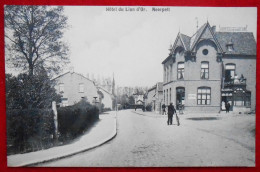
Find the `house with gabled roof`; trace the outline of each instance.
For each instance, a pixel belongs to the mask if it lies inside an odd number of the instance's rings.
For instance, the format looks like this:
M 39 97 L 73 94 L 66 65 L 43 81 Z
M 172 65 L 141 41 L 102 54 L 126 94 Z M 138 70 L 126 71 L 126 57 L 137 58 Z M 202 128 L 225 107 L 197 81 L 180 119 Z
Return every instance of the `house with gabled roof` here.
M 56 82 L 55 88 L 57 92 L 58 93 L 62 95 L 61 101 L 59 105 L 62 106 L 68 106 L 73 105 L 83 99 L 87 100 L 90 103 L 94 105 L 98 103 L 99 96 L 97 90 L 98 92 L 98 90 L 94 82 L 82 75 L 74 72 L 72 68 L 70 71 L 58 76 L 52 79 Z
M 154 86 L 147 90 L 147 91 L 144 97 L 145 97 L 145 105 L 148 106 L 146 105 L 151 105 L 152 107 L 152 111 L 156 111 L 154 112 L 159 113 L 161 112 L 161 107 L 163 103 L 163 83 L 161 82 L 159 82 L 154 85 Z
M 163 68 L 163 101 L 167 106 L 172 102 L 178 109 L 182 108 L 186 111 L 199 112 L 218 112 L 225 109 L 225 104 L 229 103 L 233 111 L 255 110 L 256 92 L 256 42 L 253 33 L 249 32 L 217 32 L 215 26 L 211 27 L 209 23 L 207 22 L 199 28 L 195 34 L 190 37 L 179 32 L 174 43 L 170 50 L 169 56 L 162 62 Z
M 103 108 L 104 108 L 108 109 L 113 110 L 113 101 L 115 98 L 115 96 L 107 90 L 103 88 L 98 86 L 97 88 L 98 90 L 99 98 L 99 102 L 102 106 L 103 103 Z

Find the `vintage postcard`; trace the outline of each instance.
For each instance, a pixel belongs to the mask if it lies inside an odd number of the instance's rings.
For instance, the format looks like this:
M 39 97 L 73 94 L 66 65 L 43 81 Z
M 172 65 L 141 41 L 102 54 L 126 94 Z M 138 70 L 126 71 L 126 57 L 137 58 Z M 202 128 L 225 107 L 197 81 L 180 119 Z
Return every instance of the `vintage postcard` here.
M 7 167 L 178 167 L 255 167 L 256 87 L 256 63 L 257 7 L 194 7 L 152 6 L 57 6 L 5 5 L 4 11 L 5 71 L 6 97 Z

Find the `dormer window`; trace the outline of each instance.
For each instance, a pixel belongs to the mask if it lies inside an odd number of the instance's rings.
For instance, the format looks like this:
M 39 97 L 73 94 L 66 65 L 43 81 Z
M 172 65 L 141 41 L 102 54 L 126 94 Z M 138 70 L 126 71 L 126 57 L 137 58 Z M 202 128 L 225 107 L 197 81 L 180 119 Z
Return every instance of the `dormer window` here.
M 233 45 L 232 39 L 227 43 L 226 47 L 227 45 L 227 50 L 230 52 L 234 50 Z

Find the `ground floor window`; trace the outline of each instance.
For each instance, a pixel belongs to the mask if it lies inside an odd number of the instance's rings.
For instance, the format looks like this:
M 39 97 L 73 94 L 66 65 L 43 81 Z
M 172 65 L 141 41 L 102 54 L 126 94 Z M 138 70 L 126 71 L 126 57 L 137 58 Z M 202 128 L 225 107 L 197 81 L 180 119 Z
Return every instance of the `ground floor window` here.
M 177 110 L 183 109 L 185 104 L 185 88 L 183 87 L 177 87 L 176 90 L 176 104 Z
M 233 98 L 234 102 L 234 106 L 241 106 L 250 107 L 251 105 L 251 92 L 249 91 L 236 91 L 234 94 Z
M 200 105 L 210 105 L 211 103 L 211 88 L 207 87 L 200 87 L 198 88 L 197 97 L 197 104 Z
M 164 91 L 164 105 L 165 103 L 165 89 Z

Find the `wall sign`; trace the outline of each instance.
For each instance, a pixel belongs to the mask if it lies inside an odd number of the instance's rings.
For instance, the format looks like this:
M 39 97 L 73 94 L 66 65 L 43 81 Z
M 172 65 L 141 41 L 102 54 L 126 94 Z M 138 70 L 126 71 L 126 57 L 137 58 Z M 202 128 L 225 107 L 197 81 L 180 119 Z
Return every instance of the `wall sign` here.
M 188 99 L 196 99 L 196 94 L 188 94 Z

